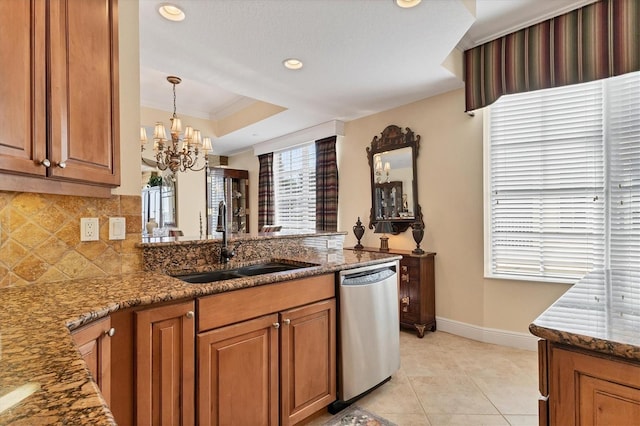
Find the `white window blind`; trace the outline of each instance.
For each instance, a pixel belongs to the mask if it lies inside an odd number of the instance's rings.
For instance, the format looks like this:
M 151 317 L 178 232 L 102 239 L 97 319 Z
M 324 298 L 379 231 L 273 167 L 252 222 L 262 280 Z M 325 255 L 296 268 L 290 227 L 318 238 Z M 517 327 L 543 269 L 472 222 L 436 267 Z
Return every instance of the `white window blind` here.
M 281 226 L 283 230 L 315 230 L 316 195 L 315 150 L 315 144 L 311 143 L 286 150 L 274 153 L 275 218 L 275 224 Z
M 640 73 L 633 73 L 610 79 L 607 83 L 607 93 L 608 127 L 607 138 L 610 142 L 611 209 L 610 226 L 610 268 L 615 269 L 640 268 Z
M 522 275 L 553 279 L 570 279 L 580 277 L 595 267 L 602 267 L 604 244 L 604 158 L 602 108 L 602 91 L 598 85 L 579 85 L 501 97 L 491 108 L 490 147 L 491 259 L 491 272 L 495 275 Z
M 615 269 L 640 270 L 640 71 L 608 79 L 584 84 L 504 96 L 492 106 L 489 115 L 487 172 L 487 248 L 485 270 L 486 276 L 508 278 L 574 282 L 593 269 Z

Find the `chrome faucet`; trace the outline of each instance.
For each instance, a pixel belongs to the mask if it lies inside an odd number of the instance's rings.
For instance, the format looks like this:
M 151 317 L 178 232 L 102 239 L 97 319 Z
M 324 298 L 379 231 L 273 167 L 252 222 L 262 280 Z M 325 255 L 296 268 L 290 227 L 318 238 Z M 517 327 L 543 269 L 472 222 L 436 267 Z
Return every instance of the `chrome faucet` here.
M 239 241 L 231 250 L 228 246 L 227 231 L 227 221 L 226 204 L 223 199 L 219 204 L 218 224 L 216 229 L 218 232 L 222 232 L 222 240 L 220 256 L 220 263 L 227 263 L 236 255 L 235 251 L 241 243 Z

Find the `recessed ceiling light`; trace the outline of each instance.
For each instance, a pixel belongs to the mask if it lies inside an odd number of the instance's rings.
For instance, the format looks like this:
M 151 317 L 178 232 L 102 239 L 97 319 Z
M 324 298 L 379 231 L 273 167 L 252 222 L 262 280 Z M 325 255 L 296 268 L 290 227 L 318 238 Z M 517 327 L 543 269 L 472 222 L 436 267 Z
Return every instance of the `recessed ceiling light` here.
M 293 70 L 297 70 L 302 68 L 303 67 L 303 63 L 298 59 L 294 58 L 290 58 L 283 61 L 283 65 L 287 68 Z
M 158 10 L 161 15 L 166 19 L 172 21 L 181 21 L 185 19 L 185 14 L 179 7 L 172 4 L 162 4 Z
M 404 8 L 411 8 L 416 6 L 422 1 L 420 0 L 395 0 L 396 3 L 399 7 Z

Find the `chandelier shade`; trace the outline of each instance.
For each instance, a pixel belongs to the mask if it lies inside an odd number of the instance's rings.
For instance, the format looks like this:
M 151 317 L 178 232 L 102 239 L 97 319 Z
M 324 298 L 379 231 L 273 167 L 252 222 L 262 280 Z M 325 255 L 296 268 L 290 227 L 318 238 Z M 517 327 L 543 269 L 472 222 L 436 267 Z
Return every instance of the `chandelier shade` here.
M 167 80 L 173 85 L 173 114 L 171 118 L 170 131 L 168 139 L 164 124 L 160 122 L 155 122 L 153 137 L 153 149 L 155 153 L 156 167 L 161 170 L 169 169 L 172 173 L 183 172 L 189 170 L 198 171 L 208 167 L 207 155 L 212 149 L 211 138 L 202 136 L 200 131 L 187 125 L 183 134 L 182 123 L 176 112 L 176 85 L 180 83 L 181 79 L 175 76 L 168 76 Z M 142 151 L 147 141 L 146 129 L 142 127 L 140 131 L 140 141 Z M 198 168 L 199 160 L 204 157 L 203 166 Z

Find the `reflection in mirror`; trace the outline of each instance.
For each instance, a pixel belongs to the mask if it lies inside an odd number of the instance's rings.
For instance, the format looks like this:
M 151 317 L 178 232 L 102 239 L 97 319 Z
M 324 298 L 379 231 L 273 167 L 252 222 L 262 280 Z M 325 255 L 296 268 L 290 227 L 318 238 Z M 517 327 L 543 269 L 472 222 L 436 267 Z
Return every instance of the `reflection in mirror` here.
M 141 183 L 143 236 L 160 236 L 163 232 L 168 234 L 168 229 L 176 226 L 177 221 L 176 208 L 176 177 L 169 171 L 161 171 L 154 167 L 148 165 L 142 162 L 142 178 Z
M 418 152 L 420 136 L 414 134 L 408 127 L 404 133 L 400 127 L 393 125 L 388 125 L 379 136 L 375 136 L 371 143 L 371 147 L 366 148 L 371 172 L 371 185 L 372 203 L 369 226 L 372 230 L 376 223 L 383 221 L 392 223 L 395 232 L 404 232 L 408 227 L 418 223 L 423 224 L 421 209 L 417 199 L 417 182 L 416 159 Z
M 409 146 L 395 150 L 382 152 L 374 155 L 375 191 L 375 201 L 374 208 L 375 216 L 376 220 L 394 218 L 414 218 L 413 191 L 413 182 L 412 150 Z

